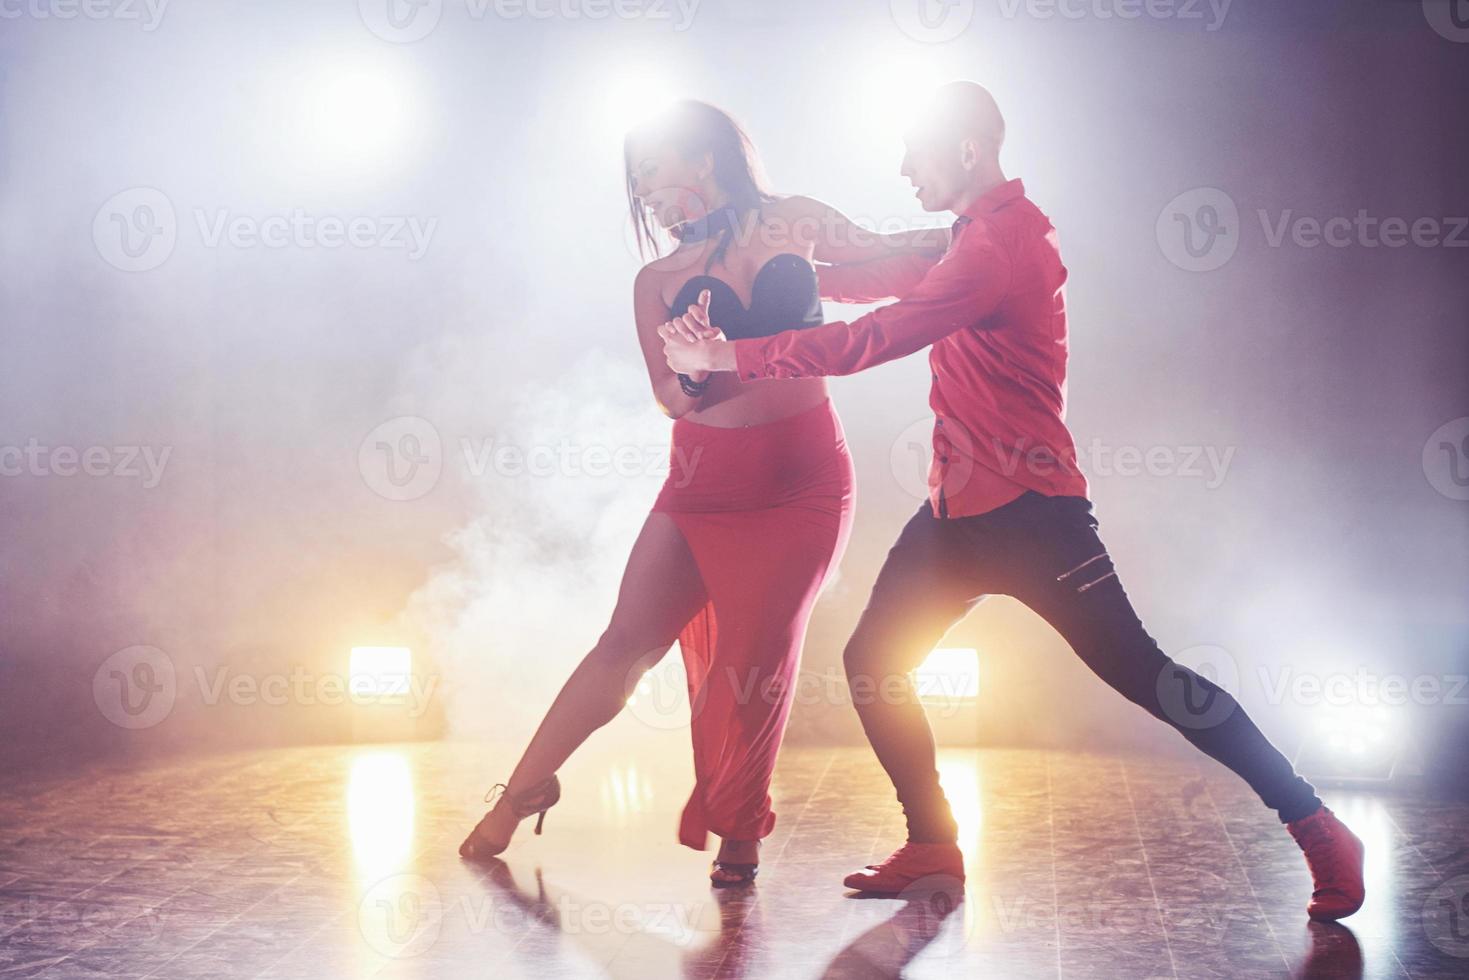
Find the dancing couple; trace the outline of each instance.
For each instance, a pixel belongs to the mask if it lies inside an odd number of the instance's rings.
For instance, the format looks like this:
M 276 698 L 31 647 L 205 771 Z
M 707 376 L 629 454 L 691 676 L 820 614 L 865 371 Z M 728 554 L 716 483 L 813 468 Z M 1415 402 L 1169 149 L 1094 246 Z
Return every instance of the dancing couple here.
M 934 739 L 909 675 L 953 625 L 989 594 L 1013 595 L 1047 620 L 1102 680 L 1246 780 L 1304 851 L 1314 887 L 1307 914 L 1322 921 L 1349 916 L 1363 904 L 1363 847 L 1226 691 L 1165 655 L 1138 620 L 1102 540 L 1063 414 L 1067 342 L 1064 267 L 1052 224 L 999 165 L 1005 122 L 987 89 L 957 81 L 939 89 L 909 128 L 902 168 L 924 210 L 958 215 L 941 255 L 921 236 L 854 236 L 842 216 L 807 198 L 773 198 L 759 188 L 747 142 L 722 112 L 688 102 L 628 141 L 628 192 L 679 237 L 678 249 L 643 269 L 635 288 L 638 325 L 656 394 L 675 422 L 674 447 L 705 450 L 692 484 L 665 488 L 633 553 L 611 627 L 560 694 L 495 807 L 461 848 L 469 856 L 503 851 L 517 822 L 555 802 L 555 768 L 595 728 L 614 715 L 635 677 L 680 638 L 694 705 L 695 791 L 684 813 L 679 839 L 699 848 L 708 829 L 725 839 L 712 876 L 717 886 L 753 879 L 758 842 L 773 826 L 767 790 L 811 602 L 846 541 L 852 502 L 850 463 L 821 378 L 850 374 L 929 348 L 934 433 L 928 496 L 893 544 L 843 658 L 860 720 L 904 810 L 908 840 L 887 859 L 846 876 L 847 888 L 894 895 L 923 880 L 965 878 L 955 821 L 938 779 Z M 892 302 L 850 323 L 821 323 L 820 301 Z M 670 189 L 714 206 L 690 223 L 653 203 Z M 755 670 L 785 697 L 743 697 L 731 680 Z M 764 236 L 749 232 L 772 222 L 788 229 L 814 228 L 815 238 Z

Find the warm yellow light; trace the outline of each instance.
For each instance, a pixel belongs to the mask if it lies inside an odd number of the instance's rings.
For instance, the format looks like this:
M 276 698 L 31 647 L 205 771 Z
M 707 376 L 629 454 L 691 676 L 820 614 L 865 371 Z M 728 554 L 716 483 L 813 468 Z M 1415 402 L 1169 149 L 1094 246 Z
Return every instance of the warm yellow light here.
M 924 701 L 971 701 L 977 698 L 979 686 L 979 673 L 978 650 L 971 648 L 935 648 L 916 671 L 916 684 L 919 695 Z
M 941 751 L 936 761 L 941 784 L 959 827 L 959 841 L 968 858 L 974 859 L 973 850 L 980 840 L 983 820 L 979 758 L 974 750 L 950 750 Z
M 382 697 L 408 694 L 412 665 L 411 649 L 404 647 L 356 647 L 351 650 L 349 690 L 354 697 Z
M 362 880 L 373 881 L 400 870 L 410 855 L 414 829 L 415 807 L 413 782 L 408 762 L 400 753 L 373 752 L 356 757 L 352 764 L 347 793 L 347 812 L 354 859 Z

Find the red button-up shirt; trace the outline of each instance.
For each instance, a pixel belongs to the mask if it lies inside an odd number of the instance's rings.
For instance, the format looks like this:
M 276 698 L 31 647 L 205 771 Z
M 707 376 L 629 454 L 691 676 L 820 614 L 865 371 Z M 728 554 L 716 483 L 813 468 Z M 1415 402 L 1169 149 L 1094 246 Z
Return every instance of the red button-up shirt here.
M 1022 181 L 1012 180 L 987 192 L 956 221 L 953 245 L 937 264 L 911 256 L 822 269 L 822 295 L 839 301 L 867 302 L 900 296 L 899 300 L 848 323 L 832 322 L 813 328 L 735 341 L 738 376 L 743 380 L 848 375 L 931 346 L 931 406 L 936 415 L 929 477 L 930 501 L 936 516 L 958 517 L 984 513 L 1028 489 L 1048 495 L 1087 495 L 1087 482 L 1077 467 L 1075 444 L 1064 423 L 1067 340 L 1064 287 L 1067 276 L 1052 222 L 1025 196 Z

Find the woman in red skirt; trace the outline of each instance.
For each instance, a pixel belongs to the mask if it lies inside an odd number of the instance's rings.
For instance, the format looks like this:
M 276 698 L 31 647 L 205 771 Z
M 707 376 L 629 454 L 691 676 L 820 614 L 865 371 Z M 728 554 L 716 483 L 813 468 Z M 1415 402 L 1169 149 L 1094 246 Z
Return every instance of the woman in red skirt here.
M 478 859 L 503 852 L 521 819 L 545 812 L 561 795 L 555 771 L 588 736 L 618 714 L 640 678 L 678 639 L 688 672 L 696 782 L 679 824 L 679 841 L 703 851 L 711 831 L 723 840 L 711 877 L 716 886 L 744 884 L 755 877 L 760 843 L 776 823 L 768 789 L 788 716 L 809 615 L 825 579 L 844 551 L 854 511 L 853 474 L 841 426 L 821 378 L 742 385 L 731 376 L 677 376 L 668 369 L 658 328 L 696 303 L 705 306 L 729 337 L 761 336 L 823 322 L 815 263 L 851 263 L 943 246 L 930 234 L 879 236 L 864 232 L 835 211 L 807 197 L 776 197 L 764 189 L 753 149 L 740 127 L 724 112 L 700 102 L 683 102 L 627 136 L 627 195 L 641 247 L 657 256 L 638 275 L 634 285 L 635 320 L 655 399 L 674 421 L 670 474 L 631 552 L 610 624 L 560 692 L 494 806 L 459 848 L 463 856 Z M 677 244 L 660 256 L 660 231 Z

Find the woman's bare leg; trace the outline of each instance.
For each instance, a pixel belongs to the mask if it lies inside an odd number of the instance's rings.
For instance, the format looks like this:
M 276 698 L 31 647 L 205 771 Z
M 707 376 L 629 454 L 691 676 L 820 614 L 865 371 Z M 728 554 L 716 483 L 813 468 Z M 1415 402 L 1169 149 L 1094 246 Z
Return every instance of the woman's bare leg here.
M 707 601 L 696 563 L 680 530 L 669 515 L 656 512 L 650 514 L 631 552 L 619 590 L 616 606 L 606 631 L 573 672 L 557 696 L 507 783 L 510 793 L 517 793 L 550 777 L 594 731 L 611 721 L 621 710 L 640 677 L 664 656 L 682 629 Z

